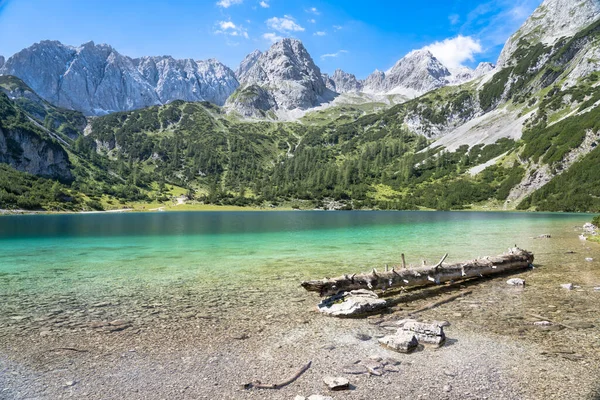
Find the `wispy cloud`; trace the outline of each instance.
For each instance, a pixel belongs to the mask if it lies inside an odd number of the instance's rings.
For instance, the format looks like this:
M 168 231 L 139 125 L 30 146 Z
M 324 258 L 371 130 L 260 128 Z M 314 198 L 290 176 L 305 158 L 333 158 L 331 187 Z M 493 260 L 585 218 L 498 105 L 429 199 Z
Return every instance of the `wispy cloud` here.
M 312 35 L 319 36 L 325 36 L 326 34 L 326 32 L 322 31 L 318 31 L 316 32 Z
M 263 38 L 271 42 L 272 43 L 274 43 L 278 41 L 283 39 L 284 38 L 280 36 L 275 33 L 266 33 L 262 35 Z
M 342 28 L 342 26 L 338 25 L 333 25 L 333 29 L 336 31 L 341 30 Z
M 304 10 L 308 13 L 309 13 L 317 15 L 321 15 L 320 14 L 319 10 L 315 7 L 312 7 Z
M 484 49 L 502 45 L 523 23 L 527 18 L 539 5 L 540 0 L 495 0 L 481 4 L 467 14 L 463 24 L 461 25 L 460 30 L 464 35 L 465 32 L 480 39 Z
M 268 27 L 282 33 L 297 32 L 306 30 L 303 27 L 296 23 L 294 18 L 288 15 L 284 15 L 282 18 L 274 17 L 267 20 L 266 23 Z
M 237 25 L 231 21 L 219 21 L 217 24 L 217 29 L 213 32 L 216 34 L 220 34 L 229 36 L 234 37 L 242 37 L 248 39 L 249 37 L 246 29 L 241 26 Z
M 268 2 L 264 1 L 260 1 L 259 5 L 263 8 L 269 8 L 270 6 Z
M 317 22 L 316 21 L 313 17 L 313 19 L 309 19 L 308 22 L 313 24 Z
M 460 35 L 454 38 L 449 38 L 442 41 L 435 42 L 429 45 L 424 47 L 424 49 L 428 50 L 440 61 L 448 68 L 454 68 L 461 67 L 465 61 L 474 61 L 474 55 L 482 52 L 482 47 L 480 41 L 468 36 Z
M 217 6 L 225 8 L 228 8 L 233 5 L 241 4 L 244 1 L 242 0 L 219 0 L 216 4 Z
M 460 16 L 457 14 L 452 14 L 448 16 L 448 19 L 451 24 L 454 25 L 458 24 L 460 21 Z
M 329 58 L 336 58 L 343 54 L 345 54 L 349 52 L 346 50 L 340 50 L 334 53 L 323 54 L 320 58 L 324 60 L 324 59 Z

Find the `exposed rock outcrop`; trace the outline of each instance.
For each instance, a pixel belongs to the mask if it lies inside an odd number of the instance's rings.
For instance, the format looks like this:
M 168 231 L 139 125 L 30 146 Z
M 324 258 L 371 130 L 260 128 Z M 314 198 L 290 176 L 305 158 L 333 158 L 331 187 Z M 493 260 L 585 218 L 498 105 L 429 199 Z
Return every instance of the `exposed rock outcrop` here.
M 532 45 L 540 42 L 546 45 L 552 45 L 560 38 L 573 36 L 583 28 L 589 25 L 600 17 L 600 2 L 596 0 L 545 0 L 533 13 L 520 28 L 517 32 L 508 39 L 499 57 L 497 64 L 499 69 L 511 64 L 511 59 L 516 50 L 525 43 Z
M 9 129 L 0 127 L 0 162 L 8 164 L 17 170 L 44 177 L 58 179 L 62 181 L 69 181 L 74 179 L 70 169 L 71 165 L 67 154 L 61 146 L 51 141 L 46 139 L 26 128 L 21 128 Z

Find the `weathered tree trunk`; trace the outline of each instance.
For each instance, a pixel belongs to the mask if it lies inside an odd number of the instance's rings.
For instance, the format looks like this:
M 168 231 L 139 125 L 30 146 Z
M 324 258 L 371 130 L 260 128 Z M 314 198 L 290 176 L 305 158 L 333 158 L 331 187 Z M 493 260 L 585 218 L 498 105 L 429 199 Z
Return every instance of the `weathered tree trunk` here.
M 436 265 L 395 270 L 378 272 L 374 268 L 371 273 L 363 274 L 346 275 L 334 278 L 326 278 L 322 280 L 305 281 L 300 285 L 307 290 L 317 292 L 322 296 L 329 296 L 340 292 L 361 289 L 378 289 L 383 290 L 391 288 L 423 286 L 476 277 L 480 277 L 528 268 L 535 258 L 532 253 L 515 247 L 503 254 L 496 257 L 486 257 L 465 262 L 446 265 L 442 264 L 445 257 Z

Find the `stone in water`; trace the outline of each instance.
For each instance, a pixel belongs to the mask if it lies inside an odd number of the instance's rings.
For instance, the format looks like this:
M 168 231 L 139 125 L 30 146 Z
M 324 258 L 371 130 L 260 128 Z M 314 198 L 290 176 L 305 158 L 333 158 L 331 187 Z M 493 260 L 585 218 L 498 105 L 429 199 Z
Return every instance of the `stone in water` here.
M 317 307 L 320 312 L 333 316 L 344 317 L 362 315 L 374 312 L 384 308 L 388 305 L 385 300 L 379 298 L 374 292 L 361 289 L 332 296 L 321 301 Z

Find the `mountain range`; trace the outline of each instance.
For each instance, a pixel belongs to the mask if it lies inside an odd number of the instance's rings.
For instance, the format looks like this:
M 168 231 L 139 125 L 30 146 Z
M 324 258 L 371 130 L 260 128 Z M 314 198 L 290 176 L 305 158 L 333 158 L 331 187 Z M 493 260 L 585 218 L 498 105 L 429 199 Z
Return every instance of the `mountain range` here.
M 324 207 L 332 202 L 349 208 L 440 209 L 482 208 L 563 211 L 600 211 L 600 56 L 600 4 L 595 0 L 545 0 L 505 44 L 496 66 L 483 62 L 475 70 L 447 68 L 427 50 L 416 50 L 406 55 L 387 72 L 376 71 L 364 80 L 338 69 L 331 75 L 322 73 L 300 40 L 283 39 L 264 52 L 254 51 L 234 71 L 216 61 L 176 60 L 170 57 L 128 58 L 106 45 L 85 44 L 76 48 L 45 40 L 0 62 L 0 194 L 0 208 L 90 209 L 113 208 L 123 204 L 159 202 L 178 192 L 208 203 L 246 205 L 306 204 L 311 207 Z
M 337 69 L 331 77 L 322 73 L 300 40 L 286 38 L 274 44 L 266 52 L 254 51 L 241 62 L 235 72 L 216 60 L 195 61 L 191 59 L 177 60 L 169 56 L 132 58 L 122 55 L 109 45 L 89 42 L 77 47 L 65 45 L 57 41 L 41 41 L 19 52 L 0 64 L 0 74 L 17 76 L 48 102 L 92 116 L 131 110 L 168 103 L 176 100 L 193 101 L 207 101 L 220 106 L 227 104 L 227 110 L 248 117 L 285 116 L 287 111 L 306 110 L 328 103 L 342 93 L 364 93 L 383 96 L 397 93 L 409 99 L 443 86 L 462 83 L 478 77 L 493 70 L 493 63 L 481 63 L 474 71 L 464 66 L 453 74 L 429 50 L 416 50 L 403 57 L 386 73 L 376 71 L 365 80 L 359 80 L 353 75 Z

